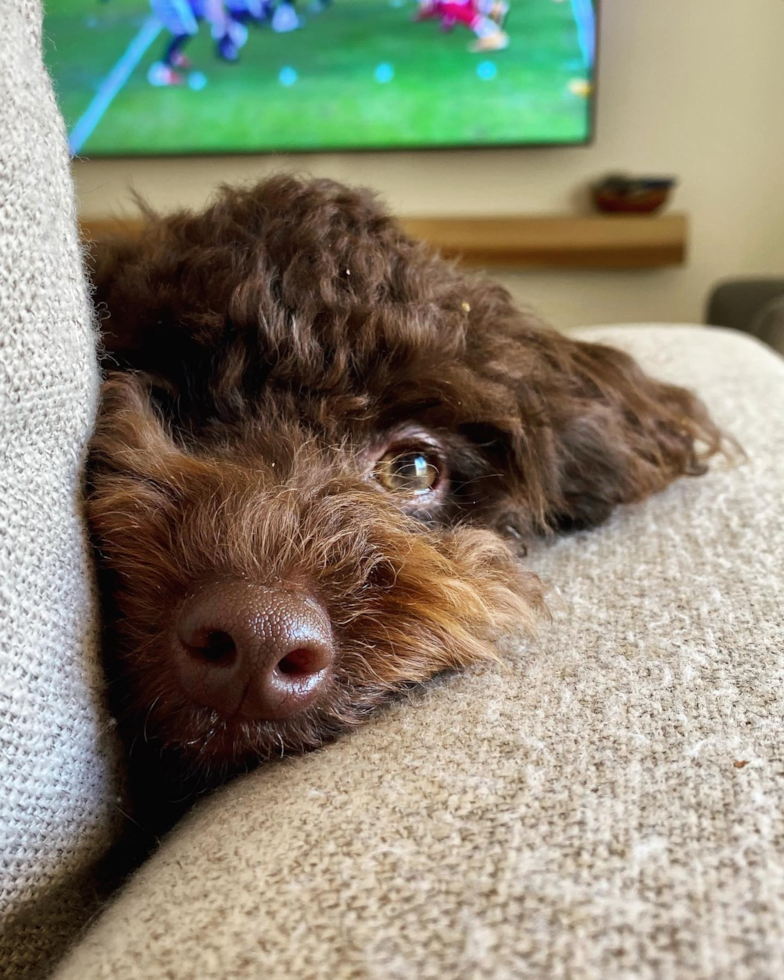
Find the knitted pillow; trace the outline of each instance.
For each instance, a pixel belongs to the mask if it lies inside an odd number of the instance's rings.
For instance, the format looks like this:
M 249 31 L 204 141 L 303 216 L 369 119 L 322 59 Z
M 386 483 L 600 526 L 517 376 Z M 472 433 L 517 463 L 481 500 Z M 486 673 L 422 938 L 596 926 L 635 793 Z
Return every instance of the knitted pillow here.
M 41 6 L 28 0 L 4 0 L 0 5 L 0 975 L 18 978 L 38 975 L 88 915 L 92 891 L 89 870 L 108 845 L 115 816 L 114 755 L 100 698 L 95 595 L 80 502 L 82 463 L 95 409 L 98 384 L 94 331 L 77 234 L 73 191 L 63 126 L 41 58 Z

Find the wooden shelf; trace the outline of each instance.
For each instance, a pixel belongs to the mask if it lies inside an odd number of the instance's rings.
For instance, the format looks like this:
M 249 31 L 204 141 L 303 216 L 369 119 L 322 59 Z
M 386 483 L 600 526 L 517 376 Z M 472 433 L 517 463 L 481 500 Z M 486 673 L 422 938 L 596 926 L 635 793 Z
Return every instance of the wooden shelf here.
M 402 217 L 401 222 L 408 233 L 429 242 L 447 256 L 457 258 L 469 265 L 513 269 L 638 269 L 682 265 L 686 258 L 688 223 L 686 215 L 674 213 L 661 216 L 615 215 L 557 215 L 497 217 Z M 81 221 L 84 237 L 97 240 L 108 235 L 135 235 L 142 226 L 137 220 L 91 220 L 86 218 Z
M 660 216 L 618 215 L 549 215 L 525 217 L 403 218 L 403 225 L 409 233 L 434 245 L 446 255 L 459 257 L 468 264 L 518 269 L 575 268 L 610 269 L 641 269 L 684 264 L 686 254 L 688 223 L 685 215 L 676 213 Z

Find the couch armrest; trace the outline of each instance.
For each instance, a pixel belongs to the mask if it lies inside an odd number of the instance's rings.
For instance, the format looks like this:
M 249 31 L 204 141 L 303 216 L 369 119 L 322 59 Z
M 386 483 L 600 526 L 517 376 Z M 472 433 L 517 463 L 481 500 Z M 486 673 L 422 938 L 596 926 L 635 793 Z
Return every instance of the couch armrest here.
M 95 412 L 99 382 L 92 308 L 83 269 L 64 127 L 41 56 L 41 12 L 38 0 L 1 0 L 0 5 L 0 503 L 0 977 L 39 977 L 91 914 L 97 891 L 89 872 L 109 846 L 117 818 L 113 755 L 98 659 L 99 624 L 91 552 L 81 509 L 84 458 Z

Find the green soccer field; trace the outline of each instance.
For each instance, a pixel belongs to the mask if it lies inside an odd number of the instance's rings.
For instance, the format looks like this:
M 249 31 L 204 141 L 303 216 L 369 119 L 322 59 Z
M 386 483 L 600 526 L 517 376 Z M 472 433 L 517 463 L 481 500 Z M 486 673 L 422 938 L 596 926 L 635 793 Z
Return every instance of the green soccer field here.
M 45 25 L 47 59 L 76 153 L 90 155 L 437 147 L 472 144 L 565 143 L 585 141 L 590 131 L 589 69 L 584 58 L 572 3 L 553 0 L 512 0 L 506 29 L 510 37 L 509 49 L 493 54 L 469 53 L 473 34 L 459 23 L 450 33 L 441 31 L 437 19 L 414 24 L 415 0 L 337 0 L 322 13 L 309 13 L 304 0 L 297 5 L 304 25 L 292 33 L 276 34 L 268 26 L 252 24 L 238 63 L 228 64 L 216 58 L 209 30 L 204 24 L 186 49 L 193 68 L 188 78 L 193 86 L 155 87 L 147 80 L 150 67 L 160 59 L 170 35 L 155 21 L 145 0 L 48 0 Z

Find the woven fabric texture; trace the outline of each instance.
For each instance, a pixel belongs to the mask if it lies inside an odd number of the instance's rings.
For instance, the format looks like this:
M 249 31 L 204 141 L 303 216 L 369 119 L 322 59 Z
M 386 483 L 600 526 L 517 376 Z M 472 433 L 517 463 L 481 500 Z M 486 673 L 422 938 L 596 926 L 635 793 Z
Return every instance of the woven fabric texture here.
M 440 680 L 349 737 L 311 756 L 269 765 L 206 799 L 138 873 L 57 972 L 57 980 L 222 980 L 231 976 L 276 980 L 473 980 L 477 978 L 556 980 L 777 980 L 784 976 L 784 606 L 784 361 L 754 340 L 729 332 L 695 328 L 621 328 L 587 332 L 632 351 L 654 373 L 697 388 L 749 453 L 745 464 L 679 483 L 644 504 L 622 509 L 603 528 L 536 547 L 527 561 L 553 584 L 554 619 L 535 644 L 508 643 L 506 667 Z
M 40 55 L 41 19 L 39 5 L 28 0 L 4 0 L 0 5 L 0 977 L 27 978 L 40 974 L 87 916 L 94 889 L 88 871 L 108 845 L 114 820 L 113 756 L 100 703 L 96 610 L 91 562 L 80 507 L 82 463 L 95 409 L 98 382 L 92 314 L 83 274 L 64 129 Z

